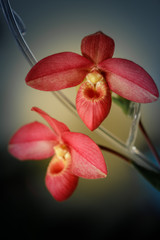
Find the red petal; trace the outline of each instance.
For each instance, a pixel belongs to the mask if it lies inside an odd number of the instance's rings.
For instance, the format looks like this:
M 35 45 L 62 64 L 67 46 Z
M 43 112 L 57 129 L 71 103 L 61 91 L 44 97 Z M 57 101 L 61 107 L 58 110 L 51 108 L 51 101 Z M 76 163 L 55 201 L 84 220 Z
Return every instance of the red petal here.
M 75 86 L 81 83 L 83 80 L 88 70 L 93 64 L 87 59 L 75 53 L 67 52 L 62 52 L 64 53 L 55 54 L 47 57 L 38 62 L 30 71 L 26 77 L 26 81 L 27 85 L 40 90 L 49 91 L 55 91 L 66 88 Z
M 101 32 L 97 32 L 97 33 L 90 35 L 89 35 L 82 39 L 81 48 L 82 54 L 97 64 L 104 60 L 113 56 L 114 50 L 114 43 L 113 39 L 106 35 Z
M 60 122 L 57 120 L 49 116 L 47 113 L 36 107 L 33 107 L 32 110 L 36 112 L 42 116 L 49 124 L 55 132 L 57 136 L 61 136 L 62 133 L 66 131 L 70 131 L 69 129 L 64 123 Z
M 149 74 L 141 67 L 135 63 L 128 60 L 116 58 L 112 58 L 114 59 L 110 59 L 106 60 L 99 64 L 99 68 L 104 71 L 107 72 L 106 77 L 106 79 L 111 90 L 121 96 L 127 99 L 135 102 L 146 103 L 151 102 L 157 100 L 157 99 L 159 95 L 158 90 L 153 80 Z
M 78 177 L 72 174 L 70 170 L 70 162 L 66 167 L 63 161 L 59 159 L 55 156 L 51 161 L 49 165 L 47 170 L 46 179 L 45 178 L 47 188 L 51 194 L 57 201 L 61 201 L 65 200 L 71 196 L 77 186 L 78 182 Z
M 71 150 L 72 162 L 72 173 L 80 177 L 91 179 L 102 178 L 106 177 L 107 173 L 107 169 L 104 158 L 99 148 L 94 141 L 93 141 L 87 136 L 81 133 L 65 132 L 63 135 L 63 139 L 65 143 L 69 146 Z
M 54 153 L 53 147 L 57 141 L 57 136 L 46 126 L 38 122 L 33 122 L 22 127 L 14 134 L 9 143 L 9 151 L 12 155 L 21 160 L 27 160 L 31 159 L 38 160 L 47 158 L 53 155 Z
M 82 120 L 90 130 L 92 130 L 96 129 L 107 116 L 109 113 L 111 105 L 111 96 L 110 91 L 107 85 L 105 80 L 98 82 L 96 88 L 90 83 L 86 81 L 87 82 L 82 83 L 82 84 L 77 94 L 76 101 L 76 105 L 77 111 Z

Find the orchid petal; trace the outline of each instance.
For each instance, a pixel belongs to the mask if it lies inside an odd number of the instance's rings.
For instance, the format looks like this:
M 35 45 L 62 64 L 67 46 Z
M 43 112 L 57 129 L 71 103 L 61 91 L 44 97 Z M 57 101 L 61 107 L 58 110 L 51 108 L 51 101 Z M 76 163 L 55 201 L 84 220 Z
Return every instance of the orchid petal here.
M 42 116 L 48 123 L 54 131 L 57 136 L 61 136 L 62 133 L 66 131 L 70 131 L 69 129 L 64 123 L 60 122 L 57 120 L 49 116 L 47 113 L 40 109 L 36 107 L 32 107 L 34 108 L 30 109 L 36 112 Z
M 35 122 L 28 124 L 21 127 L 12 137 L 9 143 L 9 152 L 14 156 L 20 160 L 39 160 L 44 159 L 50 157 L 54 154 L 53 146 L 58 143 L 57 142 L 57 137 L 54 133 L 53 131 L 43 124 L 38 122 Z
M 66 88 L 73 87 L 81 83 L 83 80 L 86 74 L 93 64 L 92 62 L 82 56 L 75 53 L 69 52 L 62 52 L 64 53 L 55 54 L 47 57 L 41 60 L 35 65 L 33 67 L 27 75 L 26 78 L 26 84 L 36 89 L 47 91 L 55 91 Z
M 63 201 L 70 197 L 71 195 L 74 191 L 77 186 L 78 182 L 78 177 L 72 174 L 70 170 L 70 162 L 66 167 L 64 162 L 56 157 L 55 155 L 49 164 L 47 171 L 46 178 L 45 177 L 46 186 L 49 191 L 54 198 L 58 201 Z
M 72 163 L 71 167 L 72 173 L 76 175 L 77 176 L 90 179 L 102 178 L 106 177 L 107 173 L 107 169 L 104 158 L 99 148 L 93 140 L 92 140 L 87 136 L 81 133 L 65 132 L 62 137 L 64 142 L 70 147 L 71 155 L 72 159 Z
M 159 95 L 158 90 L 153 80 L 149 74 L 141 67 L 135 63 L 131 61 L 123 59 L 115 58 L 111 58 L 113 59 L 108 59 L 99 64 L 98 66 L 101 70 L 106 72 L 106 79 L 111 90 L 121 96 L 127 99 L 135 102 L 146 103 L 151 102 L 157 100 L 157 99 Z
M 114 52 L 114 45 L 115 47 L 114 41 L 113 39 L 106 35 L 101 32 L 96 32 L 98 33 L 92 34 L 87 36 L 82 39 L 81 48 L 81 49 L 83 56 L 84 56 L 91 60 L 95 63 L 97 64 L 104 60 L 112 57 Z
M 109 113 L 111 105 L 111 94 L 109 89 L 105 80 L 97 83 L 96 90 L 92 83 L 86 82 L 82 83 L 80 88 L 77 94 L 76 101 L 76 105 L 77 111 L 79 115 L 88 128 L 92 131 L 98 127 L 101 123 L 107 116 Z

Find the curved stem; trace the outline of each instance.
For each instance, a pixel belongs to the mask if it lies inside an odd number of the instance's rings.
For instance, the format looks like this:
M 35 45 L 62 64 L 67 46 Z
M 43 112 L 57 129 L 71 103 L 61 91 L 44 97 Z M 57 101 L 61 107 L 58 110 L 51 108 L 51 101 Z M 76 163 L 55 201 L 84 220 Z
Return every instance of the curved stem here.
M 33 66 L 37 61 L 30 49 L 22 35 L 22 33 L 19 26 L 17 21 L 16 20 L 17 16 L 15 19 L 15 13 L 12 9 L 10 5 L 10 4 L 9 0 L 0 0 L 0 4 L 2 8 L 3 12 L 9 27 L 13 35 L 16 40 L 16 41 L 22 52 L 31 66 Z M 19 20 L 20 22 L 20 17 Z
M 156 159 L 159 164 L 160 164 L 160 158 L 157 152 L 157 151 L 148 135 L 142 123 L 141 119 L 140 118 L 139 125 L 140 129 L 144 136 L 149 147 Z
M 101 149 L 106 151 L 119 157 L 129 163 L 132 163 L 133 161 L 124 155 L 114 150 L 100 144 L 98 144 L 99 148 L 101 148 Z

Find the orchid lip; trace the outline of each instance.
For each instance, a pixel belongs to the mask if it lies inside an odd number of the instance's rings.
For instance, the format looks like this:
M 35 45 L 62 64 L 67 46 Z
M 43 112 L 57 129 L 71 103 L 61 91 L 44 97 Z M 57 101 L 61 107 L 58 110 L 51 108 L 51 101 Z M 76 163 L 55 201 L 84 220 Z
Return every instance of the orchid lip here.
M 52 176 L 59 174 L 61 174 L 67 166 L 71 157 L 70 153 L 66 145 L 64 144 L 59 144 L 53 147 L 55 152 L 55 154 L 50 163 L 48 167 L 48 173 Z
M 65 166 L 63 161 L 59 159 L 59 160 L 54 163 L 52 163 L 49 169 L 49 173 L 52 175 L 58 174 L 62 172 Z
M 91 75 L 89 75 L 90 80 L 87 80 L 81 84 L 81 86 L 79 89 L 76 99 L 76 107 L 79 115 L 82 120 L 91 131 L 92 131 L 98 127 L 101 123 L 107 116 L 109 113 L 111 105 L 111 95 L 110 90 L 105 79 L 104 80 L 103 75 L 102 75 L 96 72 L 96 77 Z
M 100 100 L 105 95 L 105 91 L 102 90 L 104 90 L 102 86 L 103 86 L 104 82 L 106 82 L 103 76 L 98 72 L 97 71 L 93 71 L 93 72 L 87 74 L 86 79 L 86 86 L 84 88 L 83 93 L 84 95 L 87 99 L 95 101 L 96 100 Z

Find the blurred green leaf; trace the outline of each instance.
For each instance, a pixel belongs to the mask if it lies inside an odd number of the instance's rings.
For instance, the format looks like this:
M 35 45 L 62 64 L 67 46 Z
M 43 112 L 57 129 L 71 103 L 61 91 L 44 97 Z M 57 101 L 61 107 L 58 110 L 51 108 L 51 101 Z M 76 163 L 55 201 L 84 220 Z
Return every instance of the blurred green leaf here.
M 138 163 L 133 162 L 133 165 L 144 178 L 158 190 L 160 191 L 160 172 L 155 172 L 151 170 L 145 168 L 137 164 Z
M 128 100 L 118 95 L 115 97 L 116 96 L 112 96 L 112 98 L 113 102 L 119 106 L 119 108 L 120 106 L 122 110 L 126 115 L 130 115 L 131 113 L 131 108 L 130 107 L 131 101 Z

